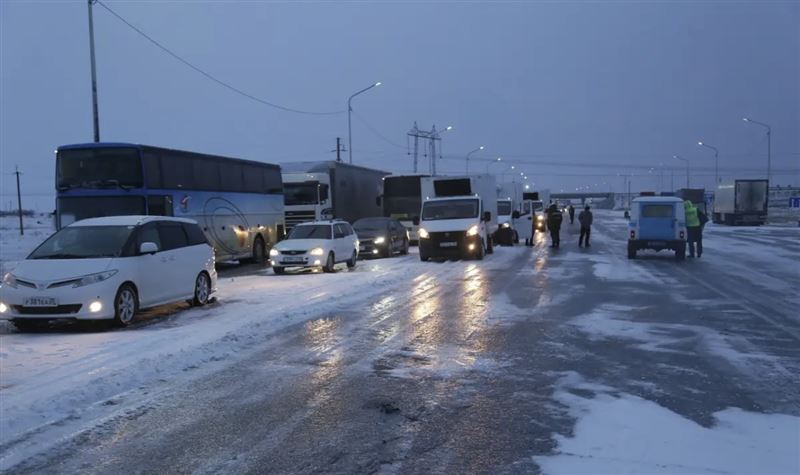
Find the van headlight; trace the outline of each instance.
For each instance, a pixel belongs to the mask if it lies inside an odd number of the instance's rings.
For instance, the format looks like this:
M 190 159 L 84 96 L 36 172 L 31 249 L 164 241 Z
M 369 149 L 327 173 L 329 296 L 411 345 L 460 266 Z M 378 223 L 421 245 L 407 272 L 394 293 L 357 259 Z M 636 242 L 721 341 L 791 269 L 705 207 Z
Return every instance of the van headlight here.
M 466 235 L 469 236 L 475 236 L 479 234 L 479 229 L 478 225 L 473 225 L 467 230 Z
M 419 228 L 418 233 L 419 238 L 424 239 L 430 238 L 429 237 L 429 233 L 423 228 Z
M 504 228 L 510 228 L 510 223 L 503 223 L 502 226 Z
M 73 286 L 73 288 L 76 288 L 97 283 L 104 281 L 110 278 L 115 275 L 119 271 L 115 270 L 110 270 L 104 272 L 92 274 L 87 275 L 81 278 Z
M 376 238 L 373 240 L 374 244 L 382 244 L 385 242 L 385 238 L 384 236 L 380 236 Z
M 310 255 L 316 256 L 320 256 L 324 254 L 324 249 L 319 247 L 317 248 L 311 249 L 309 252 Z
M 269 254 L 271 257 L 275 257 L 279 255 L 280 253 L 277 249 L 273 248 L 271 250 L 270 248 Z
M 17 282 L 16 278 L 13 274 L 9 272 L 4 275 L 2 282 L 3 285 L 13 288 L 17 288 Z
M 544 219 L 544 215 L 538 215 L 537 218 L 538 221 L 543 221 Z

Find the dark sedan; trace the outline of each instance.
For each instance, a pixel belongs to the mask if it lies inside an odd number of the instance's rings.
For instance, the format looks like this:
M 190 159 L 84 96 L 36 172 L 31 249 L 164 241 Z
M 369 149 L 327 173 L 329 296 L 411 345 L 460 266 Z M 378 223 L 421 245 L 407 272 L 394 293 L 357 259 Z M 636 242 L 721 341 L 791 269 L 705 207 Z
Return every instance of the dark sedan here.
M 389 257 L 396 253 L 404 255 L 408 253 L 409 245 L 409 237 L 407 229 L 397 220 L 392 218 L 376 217 L 372 218 L 364 218 L 356 221 L 353 225 L 359 240 L 359 253 L 360 257 Z

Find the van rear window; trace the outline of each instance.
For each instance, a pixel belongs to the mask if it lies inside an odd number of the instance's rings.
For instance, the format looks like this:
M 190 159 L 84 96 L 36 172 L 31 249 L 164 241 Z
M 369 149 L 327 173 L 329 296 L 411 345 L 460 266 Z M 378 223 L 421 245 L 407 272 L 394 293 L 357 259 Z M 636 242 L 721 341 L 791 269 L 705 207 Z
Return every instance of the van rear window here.
M 673 217 L 673 205 L 643 205 L 641 215 L 642 217 L 651 218 L 669 218 Z

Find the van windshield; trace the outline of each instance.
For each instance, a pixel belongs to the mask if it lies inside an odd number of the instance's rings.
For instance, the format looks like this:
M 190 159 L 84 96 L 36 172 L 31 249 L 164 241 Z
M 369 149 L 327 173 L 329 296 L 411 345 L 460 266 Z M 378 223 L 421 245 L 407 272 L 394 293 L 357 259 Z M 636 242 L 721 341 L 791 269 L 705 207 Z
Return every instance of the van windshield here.
M 71 259 L 117 257 L 121 256 L 124 248 L 135 226 L 77 226 L 63 228 L 49 238 L 35 250 L 31 253 L 28 259 Z
M 478 216 L 478 200 L 474 199 L 464 199 L 461 200 L 428 201 L 423 204 L 422 215 L 422 220 L 434 220 L 457 219 L 474 218 Z

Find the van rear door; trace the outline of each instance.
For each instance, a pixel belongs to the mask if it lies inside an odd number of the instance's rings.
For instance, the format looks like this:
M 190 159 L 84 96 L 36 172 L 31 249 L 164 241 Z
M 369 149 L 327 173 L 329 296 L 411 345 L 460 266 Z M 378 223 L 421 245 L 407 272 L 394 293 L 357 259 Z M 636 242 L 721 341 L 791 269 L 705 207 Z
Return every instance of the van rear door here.
M 639 239 L 658 240 L 670 240 L 675 239 L 675 228 L 676 224 L 675 209 L 675 205 L 671 203 L 642 203 L 639 216 Z

